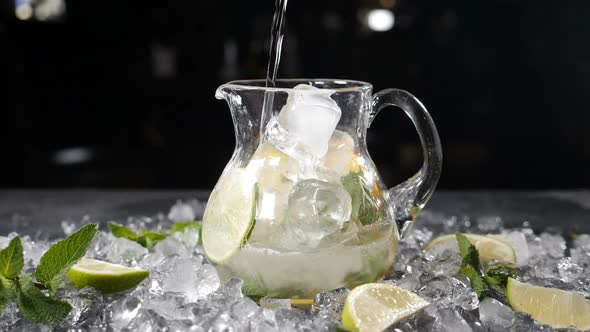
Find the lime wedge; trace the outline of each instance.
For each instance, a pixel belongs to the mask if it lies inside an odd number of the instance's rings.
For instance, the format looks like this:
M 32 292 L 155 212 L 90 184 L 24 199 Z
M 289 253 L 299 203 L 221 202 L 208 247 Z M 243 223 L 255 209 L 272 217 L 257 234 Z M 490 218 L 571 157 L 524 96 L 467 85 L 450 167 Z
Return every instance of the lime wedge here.
M 479 253 L 480 260 L 485 264 L 494 261 L 512 264 L 516 264 L 516 254 L 513 248 L 509 244 L 502 240 L 492 236 L 481 235 L 477 234 L 462 234 L 475 246 Z M 423 249 L 426 250 L 436 247 L 448 248 L 458 251 L 458 247 L 455 234 L 447 234 L 436 238 L 429 242 Z
M 231 258 L 244 244 L 254 225 L 256 194 L 255 177 L 243 169 L 234 169 L 223 175 L 211 194 L 204 213 L 202 224 L 202 241 L 204 249 L 209 259 L 214 263 L 221 263 Z
M 553 288 L 546 288 L 520 282 L 509 277 L 507 285 L 507 298 L 509 303 L 515 311 L 522 312 L 529 314 L 540 323 L 549 325 L 555 329 L 567 328 L 571 326 L 575 327 L 580 330 L 585 331 L 590 329 L 590 301 L 578 294 L 571 292 Z
M 405 289 L 390 284 L 372 283 L 368 283 L 357 287 L 352 290 L 347 297 L 344 308 L 342 318 L 342 322 L 343 326 L 353 331 L 367 332 L 378 331 L 382 331 L 391 325 L 416 313 L 428 305 L 429 303 L 414 293 Z
M 83 258 L 69 270 L 66 275 L 67 279 L 79 288 L 90 286 L 106 294 L 120 292 L 135 287 L 149 275 L 148 271 L 137 268 L 132 268 L 88 258 Z

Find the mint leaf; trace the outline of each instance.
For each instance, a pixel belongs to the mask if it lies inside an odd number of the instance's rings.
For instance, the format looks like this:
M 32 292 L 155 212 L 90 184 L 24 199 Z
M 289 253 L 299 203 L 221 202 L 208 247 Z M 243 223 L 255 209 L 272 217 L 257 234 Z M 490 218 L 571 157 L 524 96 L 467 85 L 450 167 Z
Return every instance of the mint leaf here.
M 88 248 L 98 233 L 98 224 L 88 224 L 67 238 L 54 244 L 41 258 L 35 274 L 37 280 L 54 293 L 62 282 L 65 274 L 78 260 L 84 256 Z
M 174 233 L 177 232 L 184 233 L 186 230 L 191 229 L 198 231 L 201 229 L 201 225 L 199 222 L 195 221 L 186 221 L 184 222 L 178 222 L 174 224 L 170 227 L 170 231 Z
M 23 255 L 23 249 L 21 239 L 17 236 L 11 240 L 8 246 L 4 249 L 0 251 L 0 274 L 8 279 L 13 279 L 20 274 L 24 264 Z
M 11 290 L 0 285 L 0 316 L 1 316 L 8 302 L 11 297 Z
M 116 237 L 121 238 L 125 238 L 133 241 L 137 241 L 139 236 L 133 231 L 129 228 L 125 226 L 112 222 L 108 222 L 108 226 L 112 234 Z
M 460 254 L 462 258 L 462 267 L 472 266 L 477 272 L 480 268 L 479 263 L 479 255 L 477 250 L 474 245 L 470 242 L 466 236 L 460 233 L 456 233 L 456 238 L 458 245 Z
M 514 267 L 503 265 L 493 265 L 488 268 L 484 277 L 484 281 L 488 286 L 491 289 L 500 295 L 505 296 L 508 278 L 513 278 L 517 276 L 517 271 Z
M 127 227 L 113 222 L 109 222 L 108 225 L 112 233 L 115 237 L 124 238 L 136 242 L 146 248 L 150 249 L 158 242 L 165 239 L 166 235 L 162 233 L 154 232 L 149 231 L 145 229 L 141 229 L 139 234 L 135 233 L 134 231 Z
M 352 199 L 352 211 L 351 218 L 359 221 L 361 224 L 366 225 L 371 224 L 378 221 L 383 212 L 382 206 L 380 206 L 379 202 L 372 192 L 373 189 L 371 185 L 366 184 L 360 173 L 351 172 L 347 175 L 342 177 L 341 181 L 344 187 L 350 195 Z
M 53 322 L 62 320 L 66 318 L 72 308 L 69 303 L 47 296 L 44 293 L 34 286 L 31 275 L 24 275 L 16 284 L 16 303 L 21 312 L 26 319 L 32 322 Z
M 165 239 L 167 235 L 160 233 L 148 231 L 146 229 L 142 229 L 141 231 L 141 235 L 138 237 L 137 242 L 141 245 L 148 249 L 151 249 L 156 243 Z
M 483 279 L 479 272 L 471 266 L 465 266 L 460 268 L 459 272 L 470 279 L 471 287 L 476 293 L 479 299 L 482 299 L 485 294 L 485 284 Z

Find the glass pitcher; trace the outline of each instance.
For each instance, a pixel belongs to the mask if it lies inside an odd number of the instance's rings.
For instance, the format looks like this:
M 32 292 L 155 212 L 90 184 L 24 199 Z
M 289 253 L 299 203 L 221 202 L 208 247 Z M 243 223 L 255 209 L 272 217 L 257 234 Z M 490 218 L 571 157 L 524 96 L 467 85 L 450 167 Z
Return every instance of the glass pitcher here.
M 235 81 L 219 86 L 215 98 L 226 100 L 230 108 L 235 128 L 236 142 L 235 150 L 210 196 L 203 218 L 202 238 L 204 250 L 223 278 L 239 277 L 244 281 L 243 293 L 250 296 L 268 296 L 278 298 L 312 298 L 316 293 L 342 287 L 349 288 L 378 279 L 389 269 L 395 258 L 399 238 L 409 230 L 416 215 L 429 199 L 438 181 L 442 164 L 442 153 L 438 134 L 430 115 L 420 101 L 406 91 L 395 89 L 384 90 L 373 95 L 371 84 L 358 81 L 323 79 L 291 79 L 277 81 L 276 88 L 265 87 L 265 80 Z M 398 106 L 410 117 L 419 134 L 423 149 L 424 164 L 419 172 L 407 181 L 389 190 L 384 185 L 367 151 L 365 133 L 378 112 L 387 106 Z

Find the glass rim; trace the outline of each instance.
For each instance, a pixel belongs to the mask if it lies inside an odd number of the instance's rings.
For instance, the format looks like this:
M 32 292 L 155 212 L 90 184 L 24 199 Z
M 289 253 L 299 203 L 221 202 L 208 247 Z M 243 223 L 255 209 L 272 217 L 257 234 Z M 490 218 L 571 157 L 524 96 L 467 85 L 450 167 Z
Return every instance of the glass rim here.
M 286 83 L 292 85 L 293 87 L 299 84 L 304 84 L 315 83 L 313 86 L 329 83 L 337 86 L 336 87 L 324 88 L 318 87 L 322 90 L 329 90 L 337 92 L 370 91 L 373 87 L 371 83 L 357 80 L 326 78 L 315 78 L 311 79 L 305 78 L 291 78 L 287 79 L 277 79 L 276 83 Z M 293 88 L 275 87 L 265 87 L 266 81 L 265 79 L 247 79 L 243 80 L 236 80 L 230 81 L 221 85 L 220 88 L 244 89 L 251 90 L 257 90 L 283 92 L 288 92 L 293 91 Z M 313 90 L 299 90 L 300 92 L 304 92 L 308 91 L 313 94 Z M 342 87 L 338 87 L 338 85 L 342 85 Z

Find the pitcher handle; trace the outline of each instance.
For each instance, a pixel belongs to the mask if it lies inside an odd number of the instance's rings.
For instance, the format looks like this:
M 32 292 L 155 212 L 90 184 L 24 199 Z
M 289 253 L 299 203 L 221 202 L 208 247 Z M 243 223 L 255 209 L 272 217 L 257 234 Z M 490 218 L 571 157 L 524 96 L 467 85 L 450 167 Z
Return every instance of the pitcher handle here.
M 418 213 L 428 201 L 436 186 L 439 179 L 442 167 L 442 150 L 439 136 L 432 118 L 422 103 L 414 96 L 406 91 L 398 89 L 385 89 L 373 95 L 372 102 L 372 110 L 369 117 L 369 126 L 381 110 L 388 106 L 396 106 L 400 108 L 409 116 L 417 131 L 422 145 L 424 162 L 420 170 L 413 176 L 401 184 L 389 189 L 389 198 L 394 210 L 394 216 L 402 237 L 409 231 Z

